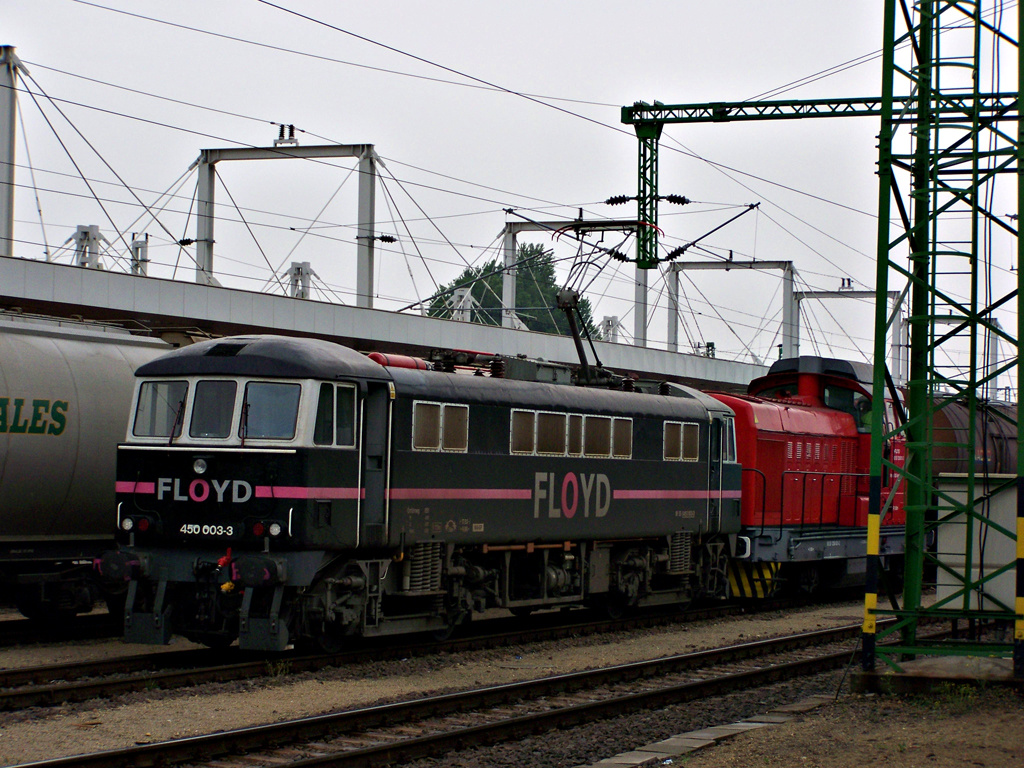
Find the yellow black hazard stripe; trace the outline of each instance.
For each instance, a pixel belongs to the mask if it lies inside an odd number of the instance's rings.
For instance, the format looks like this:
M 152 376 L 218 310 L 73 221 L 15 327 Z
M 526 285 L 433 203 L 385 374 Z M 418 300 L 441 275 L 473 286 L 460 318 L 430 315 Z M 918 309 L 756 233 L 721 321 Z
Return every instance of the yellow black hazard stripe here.
M 772 596 L 778 588 L 779 584 L 778 576 L 781 564 L 772 562 L 760 562 L 754 563 L 743 561 L 730 561 L 729 568 L 729 578 L 732 596 L 744 598 L 764 598 Z

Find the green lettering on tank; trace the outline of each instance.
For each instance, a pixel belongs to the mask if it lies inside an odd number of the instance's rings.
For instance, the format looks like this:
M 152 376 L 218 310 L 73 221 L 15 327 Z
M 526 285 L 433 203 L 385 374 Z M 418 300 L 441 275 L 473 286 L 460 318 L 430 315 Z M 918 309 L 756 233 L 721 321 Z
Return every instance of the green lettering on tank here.
M 22 410 L 25 402 L 24 398 L 14 398 L 14 410 L 9 427 L 9 432 L 22 434 L 27 432 L 29 422 L 27 418 L 23 418 L 22 414 Z
M 66 412 L 69 406 L 68 401 L 55 400 L 52 404 L 50 415 L 53 423 L 49 424 L 48 434 L 55 435 L 59 435 L 65 430 L 67 416 Z
M 57 436 L 66 430 L 69 402 L 62 400 L 32 399 L 30 408 L 26 408 L 26 398 L 13 398 L 13 406 L 11 397 L 0 397 L 0 433 L 25 434 L 47 434 Z
M 32 400 L 32 418 L 28 430 L 28 434 L 44 434 L 46 431 L 47 421 L 45 415 L 49 410 L 51 401 L 38 399 Z

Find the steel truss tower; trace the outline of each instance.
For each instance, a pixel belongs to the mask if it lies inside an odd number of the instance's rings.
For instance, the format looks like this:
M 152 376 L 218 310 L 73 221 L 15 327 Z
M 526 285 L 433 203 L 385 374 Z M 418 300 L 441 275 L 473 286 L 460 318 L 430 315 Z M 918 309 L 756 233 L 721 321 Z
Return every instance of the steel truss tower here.
M 902 660 L 923 654 L 1013 655 L 1015 677 L 1024 677 L 1024 438 L 1018 429 L 1016 475 L 988 477 L 989 439 L 969 428 L 960 443 L 935 430 L 935 416 L 956 401 L 966 406 L 970 424 L 975 424 L 986 386 L 1003 373 L 1016 373 L 1019 396 L 1024 367 L 1017 342 L 1024 327 L 1021 281 L 1024 251 L 1016 232 L 1024 186 L 1018 101 L 1024 76 L 1024 60 L 1018 54 L 1018 42 L 1024 35 L 1024 14 L 1017 8 L 1016 36 L 1003 30 L 1002 5 L 987 9 L 980 1 L 919 0 L 911 9 L 905 0 L 886 0 L 881 96 L 875 98 L 664 105 L 639 102 L 622 109 L 622 122 L 634 125 L 640 144 L 638 215 L 641 230 L 657 196 L 657 144 L 663 124 L 860 116 L 880 117 L 878 246 L 876 296 L 874 403 L 868 525 L 868 582 L 863 629 L 863 667 L 873 671 L 879 658 L 896 670 Z M 881 495 L 883 473 L 897 472 L 907 491 L 905 580 L 902 605 L 892 593 L 892 610 L 878 607 L 879 586 L 887 574 L 878 558 L 880 528 L 889 507 Z M 898 423 L 886 423 L 885 396 L 896 394 L 885 366 L 886 336 L 896 316 L 886 312 L 890 285 L 909 296 L 910 362 L 905 411 L 897 405 Z M 1013 642 L 924 641 L 917 632 L 920 623 L 934 618 L 951 623 L 1002 622 L 1013 627 Z M 933 472 L 936 452 L 945 448 L 973 458 L 953 494 Z M 992 262 L 993 232 L 1011 237 L 1017 254 L 1017 272 L 999 272 Z M 656 225 L 645 239 L 638 238 L 638 268 L 649 267 L 669 259 L 659 258 Z M 985 368 L 984 338 L 999 338 L 1013 354 Z M 1016 490 L 1016 505 L 1009 521 L 990 515 L 994 498 Z M 889 462 L 887 447 L 895 439 L 906 439 L 909 457 L 903 467 Z M 937 573 L 942 586 L 933 605 L 923 605 L 925 574 Z M 1017 313 L 1016 329 L 1004 329 L 994 315 L 999 309 Z M 991 566 L 983 554 L 1001 548 L 1011 553 L 1004 564 Z M 1013 63 L 1011 91 L 1001 91 L 1000 77 L 1007 63 Z M 1010 597 L 998 597 L 994 585 L 1010 578 Z M 875 619 L 892 615 L 896 621 L 883 627 Z M 897 53 L 911 61 L 908 67 L 897 61 Z M 1000 216 L 1009 207 L 1019 213 Z
M 884 359 L 887 321 L 883 296 L 891 279 L 909 287 L 910 362 L 905 421 L 892 425 L 873 422 L 868 555 L 869 580 L 865 603 L 863 667 L 874 671 L 878 658 L 897 671 L 902 662 L 919 655 L 1008 656 L 1012 650 L 1015 677 L 1024 677 L 1024 499 L 1021 486 L 1024 454 L 1018 429 L 1016 474 L 989 476 L 989 439 L 977 418 L 988 384 L 1000 374 L 1017 372 L 1018 396 L 1023 369 L 1018 344 L 1024 312 L 1021 296 L 1021 245 L 1016 229 L 1018 215 L 999 215 L 1014 202 L 1018 212 L 1024 186 L 1021 171 L 1019 106 L 1017 102 L 987 111 L 982 85 L 999 85 L 1003 60 L 1018 65 L 1009 73 L 1019 97 L 1022 70 L 1018 47 L 1024 23 L 1018 7 L 1016 37 L 1002 29 L 1002 3 L 918 1 L 912 11 L 901 1 L 887 0 L 883 48 L 882 117 L 879 144 L 879 201 L 875 361 Z M 877 556 L 879 529 L 888 509 L 880 494 L 883 472 L 898 472 L 907 486 L 904 603 L 882 610 L 877 601 L 883 570 Z M 956 641 L 927 641 L 919 633 L 920 624 L 926 621 L 1013 626 L 1014 640 L 976 634 Z M 1017 273 L 1001 271 L 993 261 L 992 243 L 1000 229 L 1016 241 Z M 935 462 L 940 451 L 952 449 L 969 458 L 964 475 L 954 480 L 937 476 Z M 970 427 L 957 436 L 936 426 L 942 411 L 956 402 L 966 406 Z M 885 444 L 898 436 L 906 439 L 908 460 L 903 468 L 886 461 Z M 992 367 L 986 365 L 985 340 L 999 337 L 1013 353 Z M 999 308 L 1018 313 L 1016 331 L 1005 332 L 994 315 Z M 1016 492 L 1016 506 L 1002 519 L 995 512 L 997 499 Z M 936 574 L 936 600 L 926 607 L 922 600 L 926 579 Z M 914 95 L 905 114 L 891 97 L 897 90 Z M 886 389 L 885 369 L 875 365 L 875 394 Z M 895 616 L 894 624 L 881 628 L 875 618 Z M 993 562 L 987 553 L 1008 552 L 1003 562 Z

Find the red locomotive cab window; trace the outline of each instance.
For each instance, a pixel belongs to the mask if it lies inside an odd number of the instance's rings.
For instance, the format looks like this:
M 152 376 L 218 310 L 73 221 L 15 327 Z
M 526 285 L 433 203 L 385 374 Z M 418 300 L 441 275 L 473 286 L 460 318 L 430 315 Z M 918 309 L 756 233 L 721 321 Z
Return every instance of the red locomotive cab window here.
M 863 433 L 870 433 L 871 429 L 872 409 L 872 402 L 867 396 L 860 393 L 856 393 L 854 399 L 855 418 L 857 426 L 857 431 Z

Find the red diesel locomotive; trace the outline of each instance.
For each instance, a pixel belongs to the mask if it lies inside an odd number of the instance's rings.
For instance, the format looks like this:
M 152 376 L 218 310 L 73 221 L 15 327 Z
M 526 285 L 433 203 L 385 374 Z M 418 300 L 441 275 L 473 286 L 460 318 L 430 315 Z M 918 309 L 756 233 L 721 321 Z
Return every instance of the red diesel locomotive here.
M 872 405 L 870 365 L 817 357 L 802 357 L 777 361 L 767 375 L 750 383 L 747 395 L 712 394 L 735 413 L 738 455 L 743 471 L 741 516 L 743 556 L 735 559 L 730 573 L 733 593 L 760 598 L 776 590 L 780 577 L 804 590 L 813 591 L 822 585 L 837 586 L 864 583 Z M 891 474 L 882 488 L 887 507 L 882 520 L 881 554 L 884 559 L 903 555 L 904 491 Z M 903 441 L 892 441 L 887 448 L 889 460 L 900 467 L 906 458 Z

